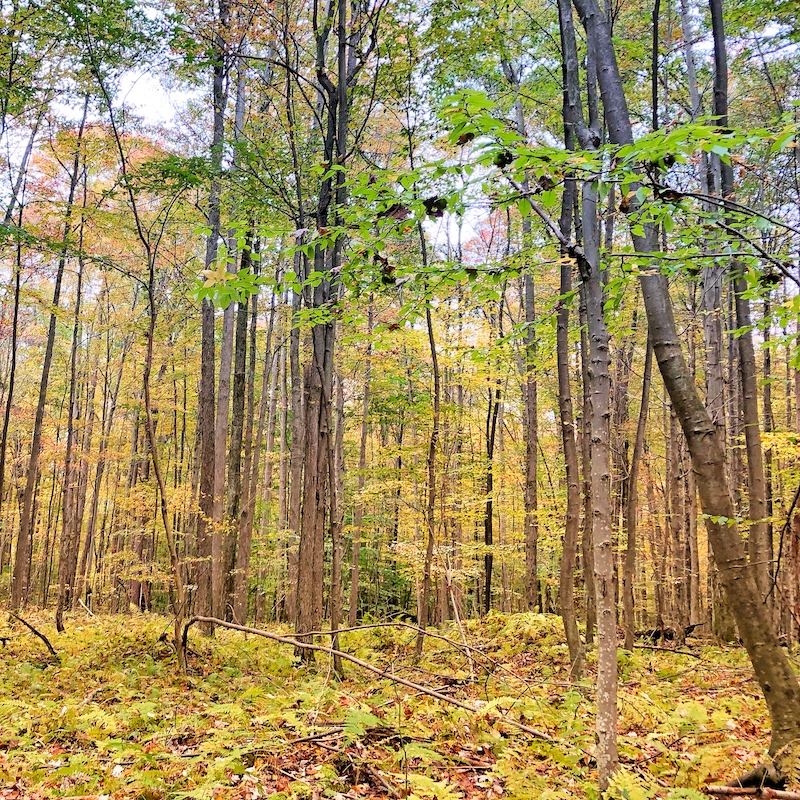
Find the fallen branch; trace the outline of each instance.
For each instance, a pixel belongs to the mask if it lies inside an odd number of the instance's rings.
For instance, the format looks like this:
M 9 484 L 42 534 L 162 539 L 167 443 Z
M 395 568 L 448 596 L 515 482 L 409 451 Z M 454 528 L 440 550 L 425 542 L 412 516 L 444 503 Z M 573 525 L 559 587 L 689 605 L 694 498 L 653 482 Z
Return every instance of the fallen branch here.
M 197 622 L 207 623 L 258 636 L 297 648 L 325 653 L 331 656 L 335 655 L 363 669 L 388 680 L 476 714 L 482 711 L 480 707 L 467 703 L 401 677 L 389 673 L 371 664 L 348 653 L 333 648 L 301 641 L 293 637 L 283 636 L 259 629 L 244 626 L 211 617 L 195 616 L 186 622 L 183 633 L 184 648 L 187 644 L 189 626 Z M 503 717 L 502 721 L 538 739 L 552 741 L 552 737 L 545 733 L 511 719 Z
M 13 612 L 9 612 L 9 615 L 23 624 L 34 634 L 43 641 L 56 664 L 60 665 L 61 662 L 60 657 L 53 647 L 51 643 L 47 637 L 24 619 Z
M 671 648 L 659 646 L 638 644 L 633 646 L 636 649 L 647 649 L 661 651 L 690 656 L 700 660 L 702 656 L 694 652 L 682 650 L 678 650 Z
M 86 611 L 88 616 L 90 617 L 94 617 L 95 615 L 91 609 L 79 598 L 78 597 L 78 602 L 82 608 Z
M 788 791 L 775 789 L 768 787 L 746 787 L 724 786 L 707 786 L 704 791 L 711 796 L 740 797 L 752 797 L 779 800 L 800 800 L 800 792 Z
M 431 638 L 441 640 L 462 651 L 472 664 L 473 659 L 470 654 L 476 653 L 494 667 L 527 684 L 521 677 L 479 648 L 469 644 L 465 641 L 459 642 L 443 635 L 410 623 L 394 621 L 393 622 L 373 623 L 338 629 L 336 631 L 326 630 L 313 631 L 303 635 L 313 636 L 317 635 L 324 636 L 330 636 L 352 632 L 376 629 L 395 628 L 407 629 Z M 478 665 L 488 672 L 491 671 L 484 665 Z
M 382 785 L 382 786 L 391 797 L 401 797 L 400 792 L 391 785 L 380 771 L 366 761 L 362 761 L 359 765 L 364 768 L 366 772 Z
M 343 731 L 343 727 L 335 727 L 328 731 L 325 731 L 299 738 L 292 740 L 287 740 L 281 744 L 292 746 L 301 743 L 316 742 L 321 739 L 328 738 L 334 736 L 340 736 Z

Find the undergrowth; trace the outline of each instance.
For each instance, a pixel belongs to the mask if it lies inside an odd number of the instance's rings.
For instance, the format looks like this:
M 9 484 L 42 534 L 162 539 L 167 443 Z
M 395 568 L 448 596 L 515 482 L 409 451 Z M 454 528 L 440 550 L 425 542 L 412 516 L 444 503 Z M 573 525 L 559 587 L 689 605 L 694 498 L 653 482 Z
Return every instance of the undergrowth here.
M 61 665 L 54 664 L 40 641 L 19 624 L 11 631 L 0 662 L 0 798 L 30 797 L 191 798 L 299 799 L 404 797 L 422 798 L 596 798 L 592 690 L 593 654 L 589 652 L 589 680 L 573 685 L 560 620 L 554 616 L 493 614 L 464 626 L 468 642 L 481 650 L 471 660 L 448 642 L 428 638 L 422 661 L 413 665 L 414 632 L 407 629 L 374 629 L 341 635 L 341 647 L 384 670 L 481 707 L 477 715 L 347 666 L 345 680 L 337 679 L 327 658 L 305 667 L 295 661 L 290 647 L 223 629 L 210 639 L 194 629 L 190 637 L 189 676 L 179 676 L 173 650 L 162 634 L 169 631 L 169 620 L 155 616 L 70 618 L 66 633 L 58 635 L 47 617 L 31 618 L 59 651 Z M 704 784 L 726 781 L 758 763 L 768 745 L 768 718 L 743 650 L 701 646 L 698 641 L 692 656 L 648 650 L 620 651 L 620 769 L 610 796 L 629 800 L 701 798 Z M 503 721 L 509 717 L 549 734 L 551 742 L 533 738 Z M 459 640 L 457 630 L 443 632 Z

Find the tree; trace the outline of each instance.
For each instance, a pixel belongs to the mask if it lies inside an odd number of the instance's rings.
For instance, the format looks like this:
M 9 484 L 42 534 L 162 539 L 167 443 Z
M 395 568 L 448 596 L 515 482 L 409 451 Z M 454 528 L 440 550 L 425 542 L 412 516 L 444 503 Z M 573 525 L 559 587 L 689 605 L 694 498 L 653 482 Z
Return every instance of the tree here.
M 772 722 L 772 738 L 769 752 L 773 754 L 800 736 L 800 686 L 783 651 L 780 647 L 768 614 L 760 598 L 753 565 L 746 560 L 743 543 L 735 525 L 727 524 L 735 517 L 727 485 L 723 443 L 698 394 L 684 359 L 665 276 L 660 273 L 641 276 L 640 281 L 655 355 L 661 374 L 684 433 L 691 456 L 707 530 L 723 586 L 769 709 Z M 631 122 L 607 19 L 594 0 L 575 0 L 575 5 L 596 54 L 598 79 L 611 141 L 619 146 L 633 143 Z M 644 228 L 644 236 L 633 231 L 632 238 L 637 252 L 650 253 L 657 251 L 656 231 L 652 225 Z

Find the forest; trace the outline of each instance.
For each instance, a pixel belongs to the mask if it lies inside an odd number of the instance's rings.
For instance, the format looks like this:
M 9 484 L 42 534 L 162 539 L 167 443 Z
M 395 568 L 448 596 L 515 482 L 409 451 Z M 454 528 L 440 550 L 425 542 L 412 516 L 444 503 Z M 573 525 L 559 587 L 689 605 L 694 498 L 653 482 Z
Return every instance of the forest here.
M 502 0 L 0 0 L 0 604 L 0 797 L 167 798 L 607 798 L 800 797 L 800 20 L 794 0 Z

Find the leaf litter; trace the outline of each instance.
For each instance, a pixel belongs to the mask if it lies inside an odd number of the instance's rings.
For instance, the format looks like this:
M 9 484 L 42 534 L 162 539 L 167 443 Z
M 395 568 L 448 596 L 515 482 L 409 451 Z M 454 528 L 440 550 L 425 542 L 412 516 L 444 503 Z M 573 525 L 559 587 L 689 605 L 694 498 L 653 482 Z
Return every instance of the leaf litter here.
M 428 638 L 421 662 L 414 664 L 414 632 L 403 628 L 376 628 L 341 634 L 341 648 L 393 674 L 481 708 L 476 714 L 352 668 L 339 680 L 327 658 L 307 667 L 295 661 L 290 647 L 220 628 L 213 638 L 192 633 L 189 675 L 179 676 L 173 650 L 161 636 L 169 622 L 155 616 L 70 618 L 66 634 L 57 635 L 46 617 L 35 620 L 60 653 L 60 666 L 45 657 L 39 640 L 16 627 L 0 665 L 0 799 L 69 797 L 149 800 L 195 798 L 300 800 L 403 797 L 412 800 L 471 800 L 475 798 L 596 798 L 592 677 L 596 667 L 590 650 L 587 681 L 573 685 L 559 617 L 549 615 L 492 613 L 483 620 L 463 624 L 471 652 Z M 718 648 L 694 639 L 694 657 L 660 651 L 619 651 L 620 768 L 609 796 L 637 800 L 701 797 L 704 784 L 724 782 L 761 761 L 770 737 L 766 712 L 742 648 Z M 505 722 L 505 718 L 536 727 L 553 738 L 549 741 L 534 739 Z M 271 629 L 289 635 L 289 629 L 274 625 Z

